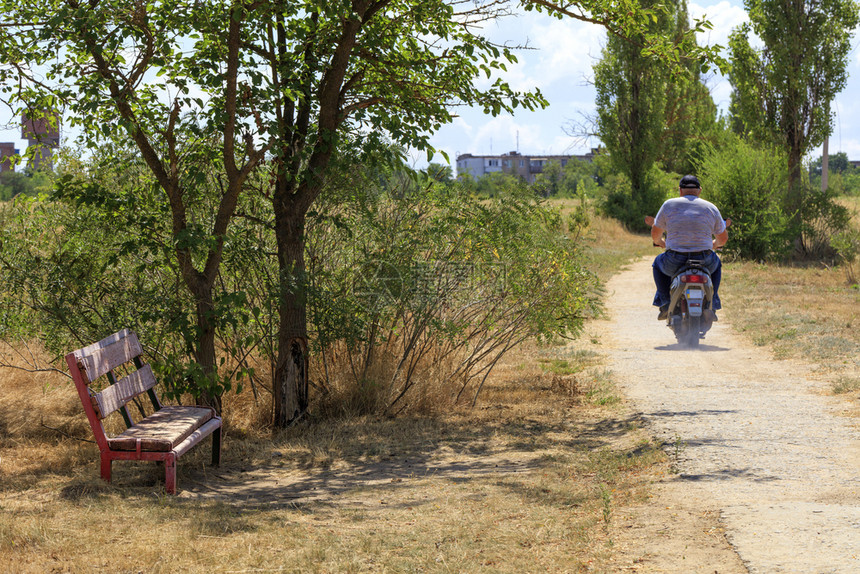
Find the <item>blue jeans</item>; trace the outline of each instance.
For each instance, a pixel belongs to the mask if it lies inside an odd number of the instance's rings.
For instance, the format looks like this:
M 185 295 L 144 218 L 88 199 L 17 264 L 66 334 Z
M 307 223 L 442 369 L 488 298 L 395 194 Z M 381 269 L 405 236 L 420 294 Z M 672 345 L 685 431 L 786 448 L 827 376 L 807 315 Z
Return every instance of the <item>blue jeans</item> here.
M 654 306 L 661 307 L 670 303 L 670 290 L 672 277 L 685 266 L 689 258 L 702 260 L 704 266 L 711 275 L 714 291 L 712 305 L 713 310 L 721 309 L 721 304 L 718 294 L 718 290 L 721 279 L 721 259 L 712 251 L 702 258 L 698 252 L 691 258 L 689 254 L 667 250 L 656 257 L 652 266 L 654 279 L 657 290 L 653 303 Z

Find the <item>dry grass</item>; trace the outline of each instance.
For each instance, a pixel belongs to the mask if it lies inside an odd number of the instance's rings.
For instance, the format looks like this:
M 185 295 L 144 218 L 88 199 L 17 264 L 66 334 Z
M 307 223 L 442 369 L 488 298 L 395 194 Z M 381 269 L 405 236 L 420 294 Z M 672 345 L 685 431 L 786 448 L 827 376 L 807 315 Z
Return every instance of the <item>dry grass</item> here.
M 476 407 L 435 416 L 389 419 L 365 417 L 312 421 L 274 437 L 240 426 L 258 416 L 248 394 L 228 398 L 228 424 L 222 468 L 208 469 L 206 445 L 180 460 L 179 487 L 186 491 L 177 497 L 164 496 L 159 469 L 146 463 L 116 463 L 113 484 L 98 479 L 97 448 L 43 427 L 39 419 L 73 437 L 90 438 L 70 382 L 19 374 L 7 377 L 0 388 L 0 411 L 4 427 L 0 456 L 0 570 L 20 572 L 160 572 L 257 571 L 292 572 L 607 571 L 610 552 L 614 509 L 647 496 L 647 476 L 665 457 L 659 449 L 637 433 L 637 421 L 588 397 L 607 397 L 606 388 L 594 394 L 601 368 L 593 352 L 529 347 L 508 358 Z
M 655 256 L 660 252 L 651 246 L 651 239 L 646 235 L 633 234 L 625 230 L 615 221 L 599 216 L 594 216 L 585 238 L 590 242 L 589 248 L 589 266 L 598 276 L 601 280 L 606 281 L 628 262 L 646 255 Z
M 615 220 L 591 213 L 589 226 L 584 235 L 588 248 L 588 262 L 589 268 L 605 281 L 633 258 L 637 258 L 647 255 L 657 256 L 658 251 L 652 247 L 650 238 L 644 234 L 633 234 L 626 230 Z M 552 199 L 547 202 L 560 211 L 563 217 L 567 218 L 580 204 L 579 200 L 569 199 Z
M 734 262 L 725 265 L 724 280 L 722 290 L 725 311 L 732 319 L 735 328 L 746 335 L 754 344 L 770 349 L 775 357 L 811 361 L 819 365 L 821 374 L 837 384 L 840 379 L 856 377 L 860 372 L 860 291 L 846 282 L 844 273 L 838 268 L 819 267 L 796 267 Z
M 179 460 L 179 497 L 164 495 L 161 471 L 147 463 L 115 463 L 112 484 L 98 479 L 98 453 L 90 432 L 72 384 L 59 375 L 0 371 L 0 571 L 37 572 L 609 572 L 615 514 L 619 508 L 647 498 L 649 479 L 668 468 L 664 453 L 638 430 L 639 422 L 625 412 L 593 342 L 584 339 L 569 347 L 523 347 L 507 357 L 494 373 L 474 409 L 428 410 L 429 414 L 387 418 L 343 414 L 322 419 L 319 410 L 299 426 L 272 437 L 265 426 L 272 408 L 267 393 L 227 396 L 223 466 L 208 468 L 208 443 Z M 590 232 L 603 251 L 620 250 L 600 273 L 616 269 L 642 241 L 597 218 Z

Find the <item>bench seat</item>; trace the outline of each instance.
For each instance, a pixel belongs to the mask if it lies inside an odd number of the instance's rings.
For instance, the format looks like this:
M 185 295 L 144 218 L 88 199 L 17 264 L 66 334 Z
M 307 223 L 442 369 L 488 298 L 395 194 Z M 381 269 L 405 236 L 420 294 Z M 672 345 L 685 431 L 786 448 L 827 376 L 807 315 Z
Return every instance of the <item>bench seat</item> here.
M 140 440 L 140 450 L 159 452 L 166 452 L 172 450 L 215 416 L 214 410 L 207 407 L 164 406 L 159 410 L 136 423 L 131 427 L 114 437 L 108 438 L 108 444 L 111 450 L 122 451 L 135 451 L 139 448 L 137 444 Z

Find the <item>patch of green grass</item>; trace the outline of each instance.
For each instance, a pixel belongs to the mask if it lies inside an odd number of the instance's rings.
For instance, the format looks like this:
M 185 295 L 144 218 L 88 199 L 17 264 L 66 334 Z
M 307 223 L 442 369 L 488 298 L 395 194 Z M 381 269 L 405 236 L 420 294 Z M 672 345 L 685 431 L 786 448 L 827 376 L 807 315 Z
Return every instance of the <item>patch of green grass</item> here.
M 567 360 L 541 358 L 543 359 L 538 359 L 539 366 L 546 372 L 561 376 L 574 374 L 582 371 L 583 367 L 580 365 Z
M 586 394 L 587 399 L 593 404 L 601 406 L 611 406 L 621 403 L 621 397 L 617 394 L 617 390 L 612 379 L 612 371 L 605 370 L 594 371 L 592 380 Z
M 835 394 L 845 394 L 860 391 L 860 378 L 854 377 L 841 377 L 832 384 L 832 392 Z

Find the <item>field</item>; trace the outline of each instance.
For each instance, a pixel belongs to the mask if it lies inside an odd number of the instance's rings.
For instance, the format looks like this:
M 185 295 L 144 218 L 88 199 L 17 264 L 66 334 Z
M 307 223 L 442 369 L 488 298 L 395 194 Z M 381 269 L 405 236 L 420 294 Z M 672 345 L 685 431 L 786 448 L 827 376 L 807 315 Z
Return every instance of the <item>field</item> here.
M 508 356 L 488 385 L 476 407 L 407 418 L 347 417 L 310 420 L 275 437 L 256 426 L 270 407 L 247 393 L 227 397 L 223 465 L 216 469 L 208 467 L 208 442 L 179 461 L 179 497 L 164 495 L 160 469 L 145 463 L 115 463 L 112 484 L 98 479 L 97 451 L 70 382 L 62 374 L 4 369 L 0 393 L 0 570 L 22 572 L 185 572 L 238 571 L 274 572 L 611 571 L 614 517 L 621 507 L 647 498 L 649 478 L 667 471 L 667 457 L 628 416 L 593 343 L 586 338 L 569 345 L 539 347 L 533 343 Z M 598 271 L 605 276 L 629 255 L 617 250 L 634 244 L 622 230 L 607 221 L 594 220 L 591 232 Z
M 807 361 L 815 364 L 821 377 L 828 382 L 833 392 L 860 399 L 860 320 L 860 291 L 843 264 L 834 266 L 821 263 L 802 265 L 767 265 L 750 262 L 727 262 L 724 267 L 723 293 L 726 312 L 732 316 L 734 328 L 742 333 L 753 343 L 766 349 L 778 358 Z M 842 198 L 842 202 L 853 211 L 853 225 L 860 227 L 857 198 Z
M 208 467 L 208 442 L 179 461 L 179 497 L 164 495 L 161 472 L 152 464 L 116 463 L 112 484 L 98 479 L 97 451 L 70 382 L 64 375 L 5 369 L 0 377 L 0 571 L 26 572 L 614 572 L 615 543 L 625 509 L 648 500 L 652 481 L 672 471 L 671 455 L 642 431 L 638 420 L 631 416 L 601 361 L 599 341 L 585 336 L 568 345 L 527 345 L 506 358 L 475 407 L 406 418 L 357 417 L 315 418 L 275 436 L 258 429 L 269 405 L 255 402 L 249 393 L 227 397 L 224 462 L 218 470 Z M 813 359 L 837 392 L 858 394 L 856 313 L 851 310 L 859 295 L 839 268 L 799 268 L 727 263 L 724 282 L 725 314 L 750 340 L 780 357 Z M 595 271 L 605 279 L 628 259 L 655 254 L 646 237 L 629 235 L 612 222 L 594 218 L 588 235 Z

